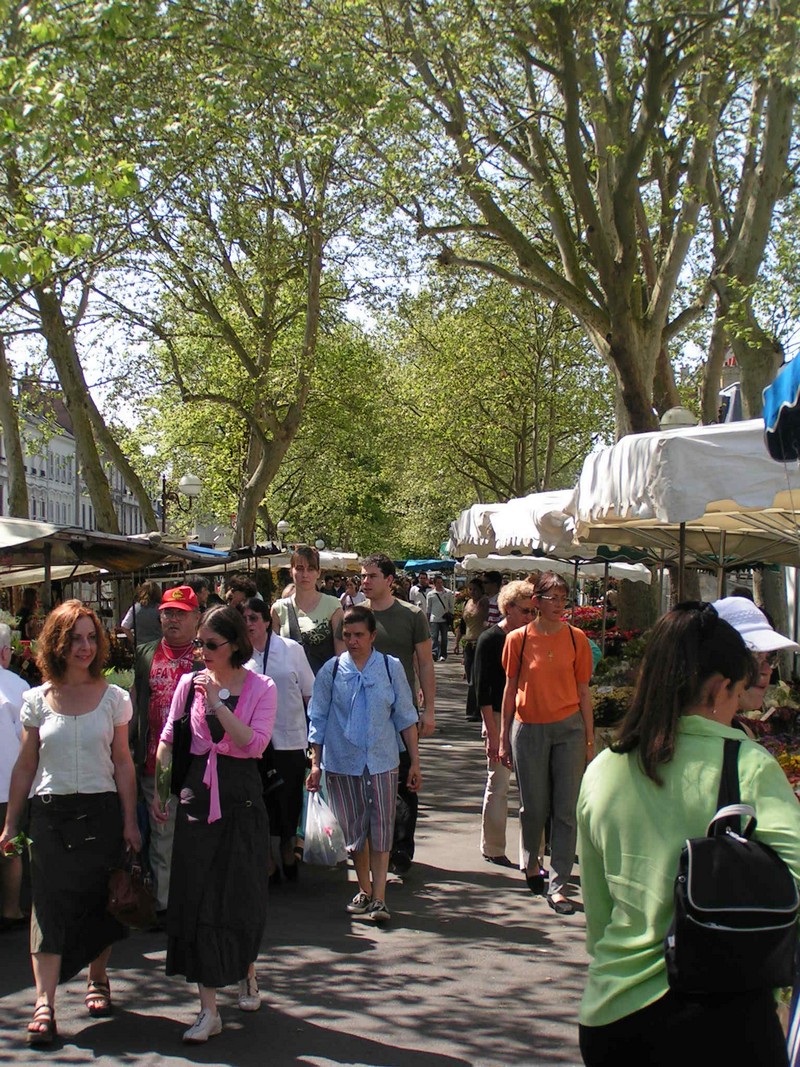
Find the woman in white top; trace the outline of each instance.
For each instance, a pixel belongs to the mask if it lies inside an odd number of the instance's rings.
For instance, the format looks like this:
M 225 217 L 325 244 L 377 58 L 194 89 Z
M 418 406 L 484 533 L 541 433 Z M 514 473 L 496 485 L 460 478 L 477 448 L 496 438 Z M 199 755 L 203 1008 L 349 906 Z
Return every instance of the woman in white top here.
M 1 850 L 18 834 L 27 797 L 33 787 L 31 807 L 31 871 L 32 889 L 31 952 L 37 1003 L 26 1033 L 28 1045 L 50 1045 L 56 1034 L 55 987 L 89 965 L 86 1007 L 92 1017 L 111 1014 L 111 999 L 107 968 L 112 943 L 126 935 L 125 929 L 106 912 L 109 868 L 118 864 L 124 846 L 139 852 L 142 840 L 137 826 L 135 772 L 128 744 L 128 724 L 133 713 L 127 692 L 106 683 L 101 673 L 108 653 L 108 639 L 95 614 L 76 600 L 68 600 L 48 615 L 39 640 L 37 663 L 45 684 L 26 693 L 21 714 L 23 730 L 20 751 L 12 774 L 6 823 L 0 838 Z
M 350 576 L 346 579 L 345 590 L 339 598 L 344 612 L 351 608 L 366 602 L 367 597 L 361 592 L 358 577 Z
M 326 661 L 345 650 L 344 642 L 335 635 L 340 632 L 343 614 L 338 598 L 317 591 L 316 584 L 320 576 L 320 557 L 316 548 L 308 545 L 298 545 L 291 558 L 291 574 L 295 589 L 292 595 L 275 601 L 272 612 L 272 625 L 274 631 L 284 637 L 297 641 L 302 644 L 311 667 L 315 675 Z
M 298 867 L 295 855 L 296 831 L 303 807 L 303 790 L 306 773 L 307 726 L 306 707 L 313 691 L 314 675 L 302 648 L 297 642 L 283 638 L 270 630 L 270 608 L 262 599 L 254 597 L 245 602 L 243 616 L 254 652 L 244 666 L 258 674 L 270 677 L 274 681 L 278 694 L 277 712 L 270 745 L 259 762 L 262 777 L 271 838 L 280 840 L 282 875 L 291 882 L 297 879 Z M 272 881 L 280 881 L 281 871 L 276 869 L 270 877 Z

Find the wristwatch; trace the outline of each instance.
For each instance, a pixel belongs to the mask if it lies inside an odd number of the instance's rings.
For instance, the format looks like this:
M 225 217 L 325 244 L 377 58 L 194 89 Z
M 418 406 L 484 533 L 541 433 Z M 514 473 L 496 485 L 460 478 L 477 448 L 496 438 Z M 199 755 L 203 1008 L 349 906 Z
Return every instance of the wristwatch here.
M 223 701 L 227 700 L 231 695 L 230 690 L 226 688 L 221 688 L 219 691 L 219 700 Z

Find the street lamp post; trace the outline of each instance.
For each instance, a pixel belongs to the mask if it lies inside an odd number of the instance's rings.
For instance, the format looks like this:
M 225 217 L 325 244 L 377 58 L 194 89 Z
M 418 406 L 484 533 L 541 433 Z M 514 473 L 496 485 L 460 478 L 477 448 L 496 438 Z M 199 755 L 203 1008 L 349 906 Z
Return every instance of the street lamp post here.
M 177 490 L 168 489 L 166 472 L 162 472 L 161 512 L 161 534 L 167 534 L 167 504 L 171 502 L 176 505 L 179 510 L 185 513 L 190 513 L 194 499 L 201 493 L 203 486 L 202 480 L 195 475 L 191 474 L 184 475 L 179 481 Z M 185 496 L 188 500 L 188 505 L 183 504 L 180 496 Z

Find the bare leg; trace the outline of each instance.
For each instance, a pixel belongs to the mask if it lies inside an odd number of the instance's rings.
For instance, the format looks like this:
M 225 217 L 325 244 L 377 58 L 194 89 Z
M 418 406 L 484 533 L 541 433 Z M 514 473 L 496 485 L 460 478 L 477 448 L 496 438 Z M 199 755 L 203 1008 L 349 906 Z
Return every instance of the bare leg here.
M 22 859 L 18 856 L 4 858 L 1 870 L 3 892 L 2 897 L 2 917 L 13 920 L 22 918 L 23 914 L 20 908 L 20 891 L 22 876 Z
M 48 953 L 36 953 L 31 956 L 32 966 L 36 988 L 36 1006 L 45 1004 L 54 1009 L 56 990 L 60 973 L 61 959 L 59 955 Z M 45 1029 L 45 1025 L 39 1024 L 37 1028 L 41 1031 Z
M 88 975 L 89 981 L 94 982 L 106 983 L 108 981 L 107 972 L 107 967 L 111 952 L 111 945 L 101 953 L 89 964 Z
M 370 877 L 370 850 L 368 842 L 362 850 L 353 854 L 353 860 L 358 880 L 360 890 L 368 896 L 372 896 L 372 885 Z
M 380 852 L 372 850 L 370 853 L 370 864 L 372 876 L 372 893 L 373 899 L 385 900 L 387 875 L 390 855 L 390 851 L 382 851 Z
M 209 1010 L 213 1015 L 217 1015 L 217 1006 L 216 995 L 217 991 L 215 987 L 207 987 L 202 985 L 198 985 L 199 994 L 201 1006 L 201 1010 Z

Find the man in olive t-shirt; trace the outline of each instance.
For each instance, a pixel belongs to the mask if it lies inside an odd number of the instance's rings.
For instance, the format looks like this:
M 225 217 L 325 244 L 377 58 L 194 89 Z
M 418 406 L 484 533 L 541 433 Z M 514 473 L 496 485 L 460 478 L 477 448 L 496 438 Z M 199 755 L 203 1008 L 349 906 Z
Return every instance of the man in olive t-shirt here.
M 391 591 L 396 571 L 393 561 L 383 554 L 373 554 L 363 560 L 361 570 L 363 591 L 376 618 L 377 632 L 374 648 L 378 651 L 397 657 L 403 665 L 416 705 L 417 701 L 417 687 L 415 679 L 415 663 L 423 698 L 419 727 L 421 737 L 432 736 L 435 726 L 435 680 L 430 633 L 426 615 L 416 606 L 396 599 Z M 389 868 L 401 875 L 409 869 L 414 853 L 414 839 L 418 808 L 418 794 L 409 791 L 405 784 L 409 766 L 408 753 L 402 752 L 400 756 L 398 798 L 394 840 Z

